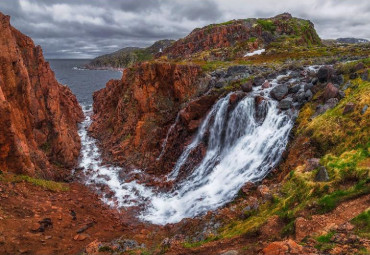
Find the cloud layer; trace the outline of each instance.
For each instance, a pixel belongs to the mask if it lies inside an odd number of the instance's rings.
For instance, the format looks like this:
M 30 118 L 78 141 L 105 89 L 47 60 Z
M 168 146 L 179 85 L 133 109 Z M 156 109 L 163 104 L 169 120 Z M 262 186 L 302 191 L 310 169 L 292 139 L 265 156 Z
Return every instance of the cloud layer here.
M 174 0 L 74 0 L 0 0 L 0 11 L 12 17 L 11 22 L 16 28 L 33 38 L 36 44 L 40 44 L 43 48 L 47 58 L 90 58 L 128 46 L 147 46 L 159 39 L 176 39 L 186 36 L 192 29 L 212 23 L 222 22 L 234 19 L 253 17 L 271 17 L 283 12 L 289 12 L 294 16 L 309 19 L 314 22 L 316 28 L 321 38 L 356 37 L 370 39 L 370 1 L 366 0 L 307 0 L 303 1 L 291 0 L 278 1 L 274 0 Z

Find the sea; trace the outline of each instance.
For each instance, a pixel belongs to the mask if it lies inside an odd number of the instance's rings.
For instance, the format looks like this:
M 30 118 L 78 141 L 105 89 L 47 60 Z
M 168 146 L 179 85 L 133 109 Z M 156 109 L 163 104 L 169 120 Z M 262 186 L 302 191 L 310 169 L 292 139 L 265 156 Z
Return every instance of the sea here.
M 121 79 L 122 75 L 122 72 L 113 70 L 95 70 L 85 69 L 84 66 L 91 60 L 87 59 L 50 59 L 46 60 L 50 63 L 51 68 L 54 72 L 58 82 L 71 88 L 72 91 L 76 96 L 81 106 L 86 107 L 91 107 L 93 100 L 92 96 L 93 92 L 105 87 L 105 84 L 111 79 Z

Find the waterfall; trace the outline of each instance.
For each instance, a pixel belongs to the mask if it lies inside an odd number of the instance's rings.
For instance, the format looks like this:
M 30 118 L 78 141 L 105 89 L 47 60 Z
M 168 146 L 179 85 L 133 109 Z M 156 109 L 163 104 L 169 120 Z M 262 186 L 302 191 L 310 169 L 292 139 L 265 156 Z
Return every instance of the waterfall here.
M 168 180 L 175 180 L 176 184 L 172 191 L 165 193 L 135 181 L 126 180 L 119 176 L 119 171 L 127 171 L 119 167 L 103 165 L 95 140 L 89 136 L 86 130 L 90 123 L 90 118 L 87 114 L 85 122 L 81 125 L 80 132 L 82 143 L 82 149 L 80 166 L 84 167 L 87 178 L 87 184 L 105 184 L 115 193 L 115 201 L 103 198 L 109 204 L 127 207 L 135 205 L 144 207 L 139 217 L 143 220 L 158 224 L 175 223 L 186 217 L 193 217 L 217 208 L 232 200 L 245 182 L 250 181 L 255 182 L 263 179 L 273 167 L 277 165 L 286 146 L 290 130 L 293 126 L 293 122 L 287 113 L 279 111 L 277 102 L 269 98 L 270 89 L 253 88 L 254 90 L 234 105 L 230 105 L 230 94 L 220 99 L 212 108 L 204 119 L 192 141 L 183 151 L 172 171 L 167 176 Z M 203 144 L 206 149 L 204 157 L 195 167 L 189 168 L 185 163 L 191 160 L 191 153 Z M 166 150 L 168 136 L 175 124 L 169 130 L 162 147 L 162 151 Z M 262 95 L 266 98 L 257 105 L 254 97 Z M 278 77 L 270 83 L 275 86 L 281 77 Z M 183 178 L 178 178 L 180 173 Z

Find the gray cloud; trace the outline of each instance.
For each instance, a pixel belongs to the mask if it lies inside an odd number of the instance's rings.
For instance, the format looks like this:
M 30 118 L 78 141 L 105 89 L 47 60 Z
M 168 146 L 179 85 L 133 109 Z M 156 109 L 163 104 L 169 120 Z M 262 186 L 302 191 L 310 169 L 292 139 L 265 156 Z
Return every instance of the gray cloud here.
M 370 31 L 368 27 L 370 23 L 370 2 L 366 0 L 340 0 L 309 0 L 303 1 L 289 0 L 279 1 L 279 5 L 276 5 L 276 0 L 176 0 L 76 0 L 0 0 L 0 11 L 13 17 L 10 22 L 18 29 L 32 38 L 35 42 L 43 47 L 46 58 L 88 58 L 114 51 L 127 46 L 147 46 L 157 40 L 166 38 L 175 39 L 186 36 L 192 29 L 212 23 L 222 22 L 233 19 L 253 17 L 270 17 L 280 13 L 288 11 L 294 16 L 312 20 L 319 34 L 323 38 L 353 37 L 370 38 Z

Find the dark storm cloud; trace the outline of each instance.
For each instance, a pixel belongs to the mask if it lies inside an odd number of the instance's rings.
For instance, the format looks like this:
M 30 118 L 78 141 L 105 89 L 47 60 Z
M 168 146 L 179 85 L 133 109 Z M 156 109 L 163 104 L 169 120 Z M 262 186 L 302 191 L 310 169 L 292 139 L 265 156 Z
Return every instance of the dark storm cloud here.
M 127 46 L 147 46 L 159 39 L 177 39 L 186 35 L 193 29 L 212 23 L 222 22 L 233 19 L 252 17 L 269 17 L 286 11 L 290 12 L 295 16 L 312 20 L 321 38 L 333 38 L 351 36 L 370 39 L 370 31 L 367 27 L 370 23 L 370 2 L 366 0 L 340 0 L 311 0 L 303 1 L 289 0 L 279 1 L 279 5 L 276 5 L 276 0 L 180 0 L 38 0 L 0 0 L 0 11 L 12 16 L 11 23 L 18 29 L 33 38 L 35 42 L 43 47 L 46 56 L 50 58 L 74 58 L 88 58 L 114 51 Z

